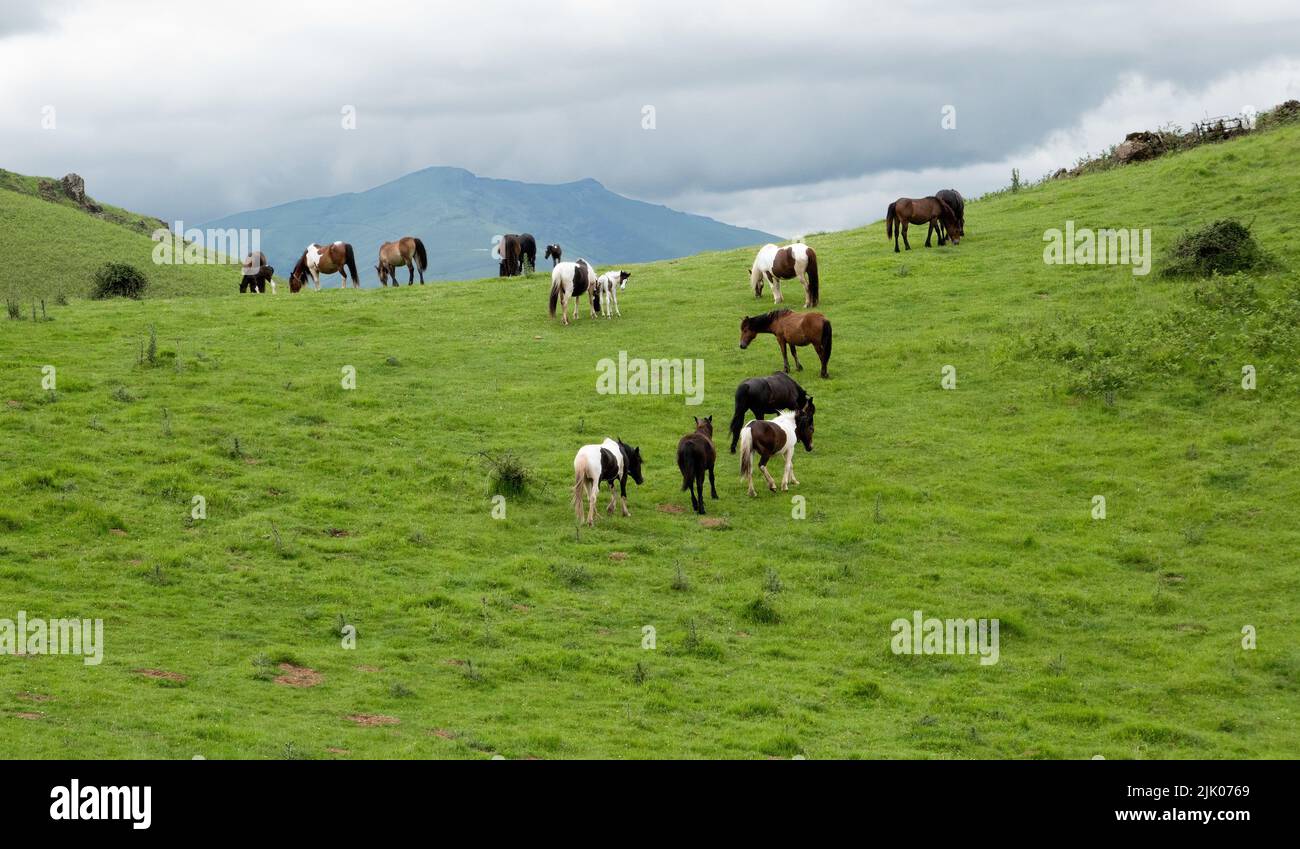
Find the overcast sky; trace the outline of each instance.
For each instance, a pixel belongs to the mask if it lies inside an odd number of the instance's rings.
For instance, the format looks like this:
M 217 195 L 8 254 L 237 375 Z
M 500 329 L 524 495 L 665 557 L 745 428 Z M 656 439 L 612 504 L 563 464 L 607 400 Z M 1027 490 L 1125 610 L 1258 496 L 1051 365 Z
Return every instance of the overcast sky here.
M 1300 2 L 1085 2 L 1001 0 L 976 3 L 651 2 L 431 3 L 423 2 L 101 2 L 0 0 L 0 168 L 55 177 L 76 170 L 97 199 L 188 224 L 310 196 L 362 190 L 430 165 L 455 165 L 488 176 L 548 183 L 592 177 L 617 193 L 787 235 L 854 226 L 881 218 L 887 201 L 955 185 L 969 197 L 1007 183 L 1012 166 L 1030 179 L 1118 141 L 1128 132 L 1300 98 Z M 945 106 L 954 108 L 955 129 L 942 128 Z M 644 129 L 645 106 L 653 106 L 655 129 Z M 355 109 L 355 129 L 343 128 L 346 107 Z

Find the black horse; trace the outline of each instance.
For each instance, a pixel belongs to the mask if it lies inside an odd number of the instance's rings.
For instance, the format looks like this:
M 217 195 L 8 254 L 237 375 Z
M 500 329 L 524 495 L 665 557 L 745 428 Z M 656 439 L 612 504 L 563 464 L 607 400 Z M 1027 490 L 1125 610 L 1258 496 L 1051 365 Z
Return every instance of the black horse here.
M 499 277 L 514 276 L 520 274 L 520 259 L 522 251 L 522 244 L 521 237 L 516 234 L 503 235 L 498 245 L 498 251 L 501 258 L 499 266 Z
M 271 282 L 274 271 L 273 267 L 267 264 L 267 259 L 264 253 L 259 251 L 250 254 L 242 263 L 242 274 L 239 292 L 265 293 L 267 283 Z
M 964 237 L 964 198 L 956 189 L 944 189 L 935 193 L 935 197 L 947 203 L 955 215 L 957 226 L 957 236 L 960 238 Z M 940 219 L 941 235 L 944 239 L 950 238 L 947 227 L 942 218 Z
M 766 414 L 775 413 L 785 410 L 802 410 L 807 402 L 809 414 L 815 412 L 811 398 L 795 380 L 783 372 L 778 372 L 766 377 L 749 378 L 738 385 L 735 395 L 735 412 L 730 425 L 731 437 L 730 452 L 735 453 L 746 411 L 752 412 L 757 419 L 762 420 Z
M 549 258 L 553 259 L 553 267 L 561 262 L 561 247 L 557 244 L 551 244 L 547 246 L 544 258 Z
M 536 264 L 537 248 L 536 242 L 532 234 L 524 233 L 519 236 L 520 242 L 520 252 L 521 268 L 520 273 L 532 273 L 535 269 Z

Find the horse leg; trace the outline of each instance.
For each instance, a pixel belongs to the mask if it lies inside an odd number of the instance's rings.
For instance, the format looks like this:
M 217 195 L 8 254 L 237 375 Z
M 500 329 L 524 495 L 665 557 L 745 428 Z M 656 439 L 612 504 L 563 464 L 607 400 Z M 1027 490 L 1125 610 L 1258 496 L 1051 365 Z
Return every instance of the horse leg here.
M 795 361 L 796 369 L 800 371 L 802 370 L 802 366 L 798 359 L 797 352 L 797 347 L 794 343 L 790 343 L 790 351 Z
M 710 463 L 707 469 L 711 494 L 712 499 L 718 499 L 714 478 L 714 467 L 713 463 Z M 703 497 L 702 486 L 701 482 L 701 500 Z
M 789 374 L 789 360 L 787 352 L 787 343 L 784 337 L 778 336 L 777 338 L 783 357 L 783 369 L 785 373 Z
M 776 483 L 768 471 L 766 465 L 771 455 L 764 455 L 761 459 L 759 467 L 763 475 L 767 482 L 770 491 L 775 492 L 777 491 Z
M 611 300 L 614 312 L 619 317 L 621 317 L 621 312 L 619 309 L 616 292 L 617 286 L 610 289 L 610 300 Z
M 794 474 L 793 465 L 794 447 L 792 446 L 786 456 L 786 474 L 789 480 L 793 485 L 798 486 L 799 482 Z
M 807 309 L 810 305 L 809 283 L 806 271 L 800 274 L 800 279 L 804 289 L 805 297 L 804 308 Z
M 900 252 L 899 245 L 899 240 L 901 229 L 901 220 L 900 222 L 896 222 L 894 230 L 894 243 L 895 241 L 894 252 L 896 253 Z
M 771 279 L 771 283 L 774 299 L 774 303 L 783 303 L 783 297 L 780 286 L 779 280 L 774 276 Z
M 599 481 L 593 481 L 590 483 L 589 496 L 589 526 L 594 527 L 596 515 L 597 500 L 598 500 Z
M 821 371 L 820 375 L 823 379 L 828 377 L 827 366 L 828 361 L 823 348 L 820 342 L 815 342 L 812 344 L 821 364 Z
M 607 508 L 607 513 L 612 513 L 617 501 L 617 493 L 615 481 L 610 481 L 611 493 L 611 500 Z
M 704 482 L 704 469 L 698 468 L 695 473 L 695 477 L 693 495 L 698 505 L 697 512 L 703 516 L 706 512 L 704 502 L 703 484 Z M 698 496 L 694 495 L 695 490 L 698 490 Z
M 929 248 L 931 247 L 931 237 L 936 227 L 936 223 L 934 218 L 931 218 L 928 223 L 927 235 L 924 247 Z
M 905 219 L 902 224 L 902 234 L 904 245 L 906 250 L 910 251 L 910 243 L 908 239 L 908 230 L 909 224 Z
M 754 497 L 758 497 L 753 485 L 753 475 L 752 456 L 750 457 L 751 464 L 747 473 L 744 478 L 747 484 L 747 495 Z
M 622 507 L 622 512 L 624 517 L 630 517 L 630 512 L 627 505 L 626 492 L 626 475 L 620 479 L 620 499 Z

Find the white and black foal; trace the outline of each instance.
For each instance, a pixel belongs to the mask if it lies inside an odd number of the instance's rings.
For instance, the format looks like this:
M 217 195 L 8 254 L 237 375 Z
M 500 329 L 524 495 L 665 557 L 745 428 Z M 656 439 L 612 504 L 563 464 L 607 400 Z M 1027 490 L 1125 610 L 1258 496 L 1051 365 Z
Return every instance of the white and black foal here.
M 624 288 L 632 273 L 625 271 L 612 271 L 604 273 L 598 278 L 595 287 L 598 297 L 600 312 L 607 318 L 611 318 L 615 315 L 621 316 L 617 300 L 617 291 Z

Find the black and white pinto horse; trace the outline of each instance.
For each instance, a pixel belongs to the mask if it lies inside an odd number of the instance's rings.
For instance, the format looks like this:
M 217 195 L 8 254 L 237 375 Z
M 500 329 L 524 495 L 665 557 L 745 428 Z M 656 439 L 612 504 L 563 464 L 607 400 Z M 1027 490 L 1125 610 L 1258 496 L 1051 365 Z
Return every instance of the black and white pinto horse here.
M 596 279 L 595 269 L 590 266 L 585 259 L 580 259 L 576 262 L 560 262 L 553 268 L 552 283 L 549 299 L 549 314 L 554 319 L 558 302 L 564 325 L 569 324 L 568 313 L 568 302 L 573 299 L 573 316 L 575 321 L 578 316 L 578 297 L 590 291 L 590 314 L 593 319 L 600 309 L 599 292 L 595 287 Z
M 746 412 L 752 412 L 757 420 L 763 420 L 765 415 L 788 410 L 803 410 L 806 406 L 810 414 L 815 412 L 810 397 L 795 380 L 783 372 L 777 372 L 769 376 L 749 378 L 738 385 L 735 395 L 734 414 L 730 424 L 731 438 L 730 451 L 735 454 Z
M 575 482 L 573 490 L 573 501 L 577 523 L 594 526 L 599 488 L 608 481 L 611 492 L 611 499 L 606 512 L 613 512 L 616 503 L 621 502 L 623 516 L 630 516 L 626 500 L 626 483 L 629 476 L 639 485 L 643 484 L 641 455 L 638 447 L 629 446 L 621 440 L 606 438 L 602 443 L 586 445 L 579 449 L 574 459 Z M 585 521 L 583 514 L 583 503 L 584 497 L 588 503 Z
M 601 314 L 610 319 L 615 315 L 622 316 L 618 306 L 617 295 L 617 290 L 626 288 L 627 280 L 631 277 L 631 272 L 623 271 L 611 271 L 600 275 L 596 282 L 595 295 Z

